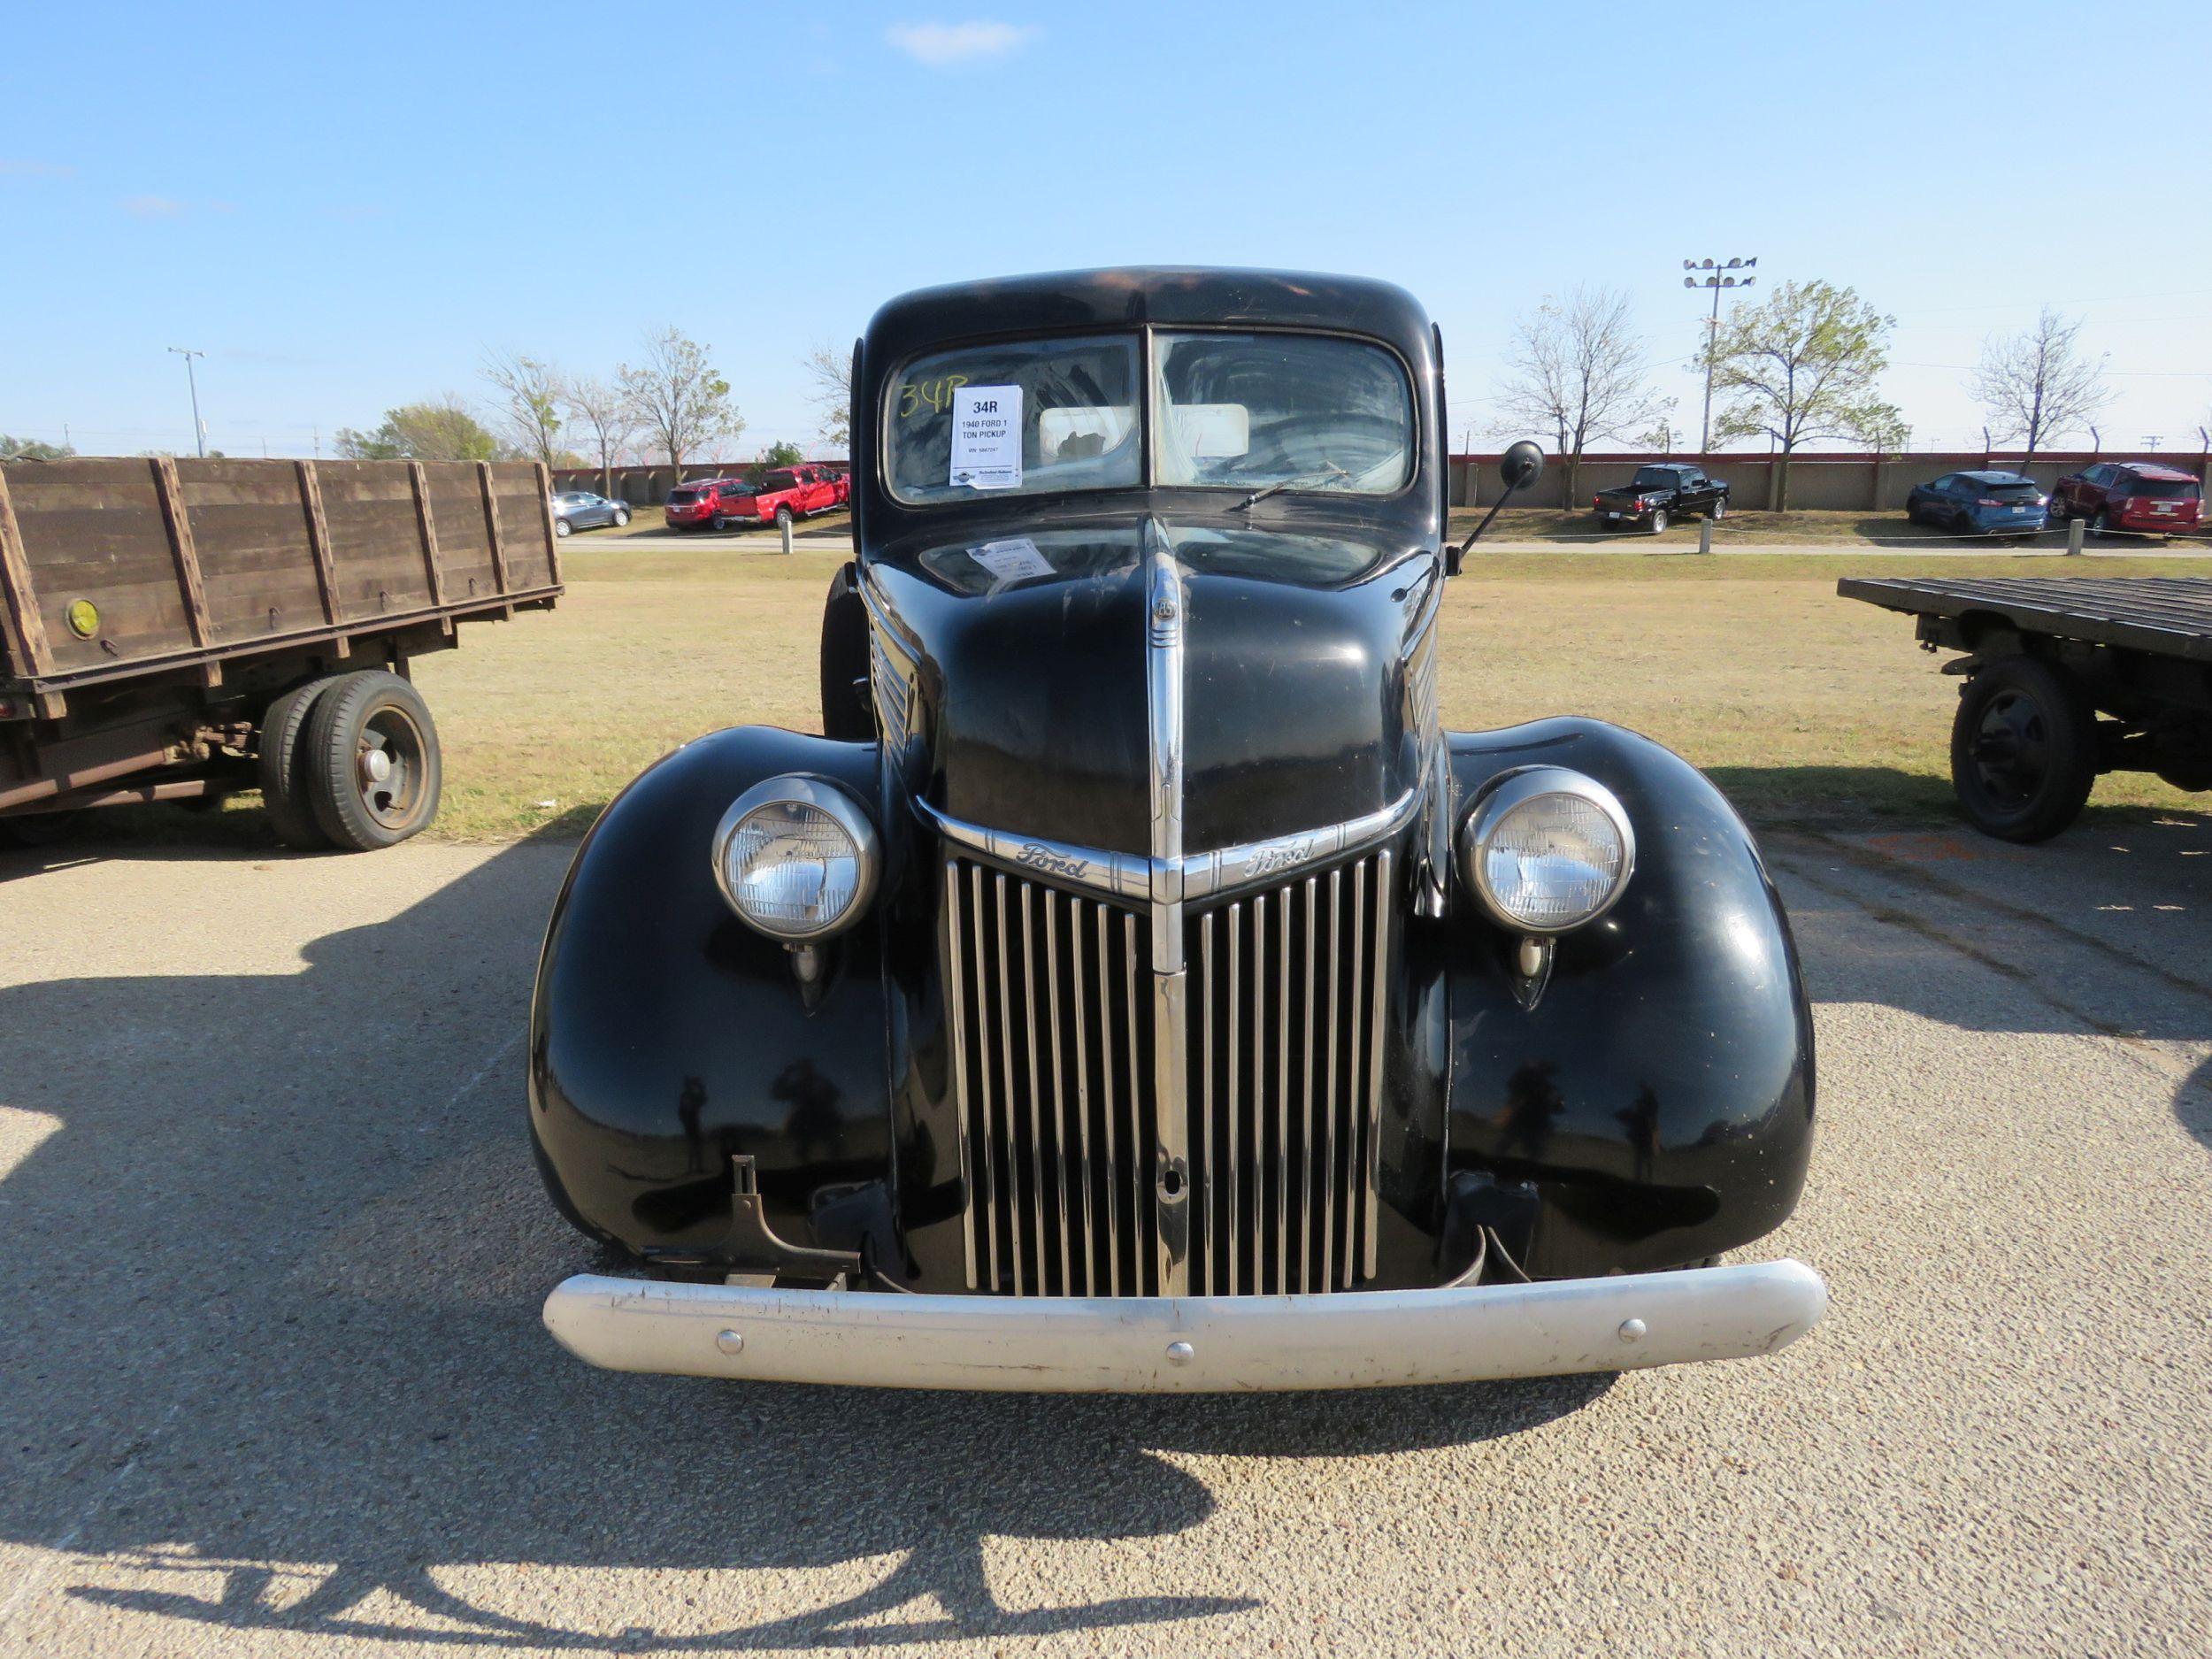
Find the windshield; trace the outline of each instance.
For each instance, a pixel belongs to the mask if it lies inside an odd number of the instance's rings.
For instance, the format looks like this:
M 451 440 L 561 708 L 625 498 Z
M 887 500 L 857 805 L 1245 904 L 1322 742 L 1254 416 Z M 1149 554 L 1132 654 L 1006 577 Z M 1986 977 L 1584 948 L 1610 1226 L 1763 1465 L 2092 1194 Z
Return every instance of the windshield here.
M 1156 480 L 1161 484 L 1255 488 L 1273 486 L 1375 495 L 1394 493 L 1409 478 L 1413 440 L 1411 392 L 1405 373 L 1390 353 L 1376 346 L 1335 337 L 1257 334 L 1160 334 L 1156 349 Z
M 2122 487 L 2127 494 L 2137 498 L 2177 500 L 2197 499 L 2200 488 L 2195 481 L 2187 480 L 2171 480 L 2139 477 L 2124 482 Z
M 1007 342 L 972 346 L 918 358 L 887 386 L 884 418 L 887 477 L 893 495 L 913 504 L 965 499 L 989 493 L 1015 495 L 1135 485 L 1141 472 L 1136 437 L 1137 340 L 1125 336 Z
M 1675 488 L 1680 480 L 1677 469 L 1646 466 L 1639 469 L 1632 479 L 1629 488 Z

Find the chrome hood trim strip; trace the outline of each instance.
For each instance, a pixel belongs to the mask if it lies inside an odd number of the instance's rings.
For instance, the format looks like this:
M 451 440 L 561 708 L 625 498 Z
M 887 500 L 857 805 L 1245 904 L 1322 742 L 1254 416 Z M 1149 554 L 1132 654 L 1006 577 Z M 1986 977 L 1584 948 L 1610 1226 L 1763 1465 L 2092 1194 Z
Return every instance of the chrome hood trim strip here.
M 1183 856 L 1171 869 L 1153 857 L 1101 850 L 978 826 L 953 818 L 916 797 L 914 808 L 935 831 L 952 842 L 1004 864 L 1115 897 L 1150 905 L 1175 874 L 1183 902 L 1216 897 L 1264 882 L 1278 883 L 1311 865 L 1354 854 L 1395 835 L 1418 814 L 1423 793 L 1411 788 L 1386 807 L 1352 820 L 1213 851 Z

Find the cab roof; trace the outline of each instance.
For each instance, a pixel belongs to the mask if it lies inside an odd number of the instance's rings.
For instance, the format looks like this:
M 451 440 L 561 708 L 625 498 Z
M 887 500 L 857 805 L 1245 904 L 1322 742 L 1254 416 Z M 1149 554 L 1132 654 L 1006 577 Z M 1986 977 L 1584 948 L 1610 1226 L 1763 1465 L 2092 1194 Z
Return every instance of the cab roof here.
M 2128 471 L 2144 478 L 2160 480 L 2197 482 L 2196 475 L 2183 470 L 2156 463 L 2135 461 L 2116 464 Z
M 1394 284 L 1368 278 L 1281 271 L 1170 266 L 1131 266 L 988 279 L 921 289 L 897 297 L 879 308 L 869 326 L 864 356 L 872 373 L 940 342 L 978 337 L 1157 325 L 1324 328 L 1381 337 L 1417 365 L 1429 356 L 1430 320 L 1417 299 Z

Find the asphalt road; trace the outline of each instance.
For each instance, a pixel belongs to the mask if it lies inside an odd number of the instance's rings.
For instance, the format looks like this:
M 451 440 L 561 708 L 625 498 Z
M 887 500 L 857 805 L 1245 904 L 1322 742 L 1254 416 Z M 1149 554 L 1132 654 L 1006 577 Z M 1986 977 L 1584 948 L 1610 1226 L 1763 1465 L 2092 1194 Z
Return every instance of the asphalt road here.
M 78 1656 L 795 1651 L 865 1646 L 947 1653 L 2200 1655 L 2212 1601 L 2212 818 L 2113 827 L 2104 819 L 2033 852 L 1951 835 L 1778 837 L 1771 843 L 1819 1001 L 1824 1125 L 1807 1202 L 1771 1247 L 1820 1265 L 1834 1291 L 1829 1321 L 1774 1359 L 1624 1377 L 1336 1396 L 1148 1401 L 911 1395 L 595 1374 L 554 1348 L 536 1321 L 543 1288 L 592 1256 L 548 1210 L 524 1147 L 519 1041 L 530 968 L 566 849 L 422 846 L 355 859 L 96 844 L 79 856 L 0 860 L 0 1654 Z

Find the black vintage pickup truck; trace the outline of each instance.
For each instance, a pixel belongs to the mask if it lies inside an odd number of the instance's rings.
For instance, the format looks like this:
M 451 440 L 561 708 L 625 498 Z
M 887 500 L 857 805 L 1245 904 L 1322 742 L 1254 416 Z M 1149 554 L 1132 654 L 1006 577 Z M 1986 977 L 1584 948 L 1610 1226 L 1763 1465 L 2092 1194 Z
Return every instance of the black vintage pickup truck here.
M 1640 466 L 1628 486 L 1595 494 L 1593 503 L 1605 529 L 1620 523 L 1637 523 L 1655 535 L 1663 532 L 1674 517 L 1699 511 L 1715 519 L 1725 517 L 1731 486 L 1708 477 L 1694 465 L 1672 463 Z

